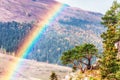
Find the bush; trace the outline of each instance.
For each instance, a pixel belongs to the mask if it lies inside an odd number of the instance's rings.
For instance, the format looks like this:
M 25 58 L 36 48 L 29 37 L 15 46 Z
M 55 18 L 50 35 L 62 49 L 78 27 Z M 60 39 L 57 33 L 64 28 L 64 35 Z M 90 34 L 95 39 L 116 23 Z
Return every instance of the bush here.
M 57 76 L 55 72 L 52 72 L 50 76 L 50 80 L 58 80 Z

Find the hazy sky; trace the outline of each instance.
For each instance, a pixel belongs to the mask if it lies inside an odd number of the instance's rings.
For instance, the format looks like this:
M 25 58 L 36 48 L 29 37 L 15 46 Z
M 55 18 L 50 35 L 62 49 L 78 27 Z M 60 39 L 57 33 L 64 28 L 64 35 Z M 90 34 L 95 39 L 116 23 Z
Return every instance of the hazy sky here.
M 56 0 L 60 2 L 69 4 L 69 5 L 74 7 L 78 7 L 82 9 L 92 11 L 99 12 L 104 14 L 109 8 L 112 4 L 112 2 L 115 0 Z M 120 3 L 120 0 L 116 0 L 119 1 Z

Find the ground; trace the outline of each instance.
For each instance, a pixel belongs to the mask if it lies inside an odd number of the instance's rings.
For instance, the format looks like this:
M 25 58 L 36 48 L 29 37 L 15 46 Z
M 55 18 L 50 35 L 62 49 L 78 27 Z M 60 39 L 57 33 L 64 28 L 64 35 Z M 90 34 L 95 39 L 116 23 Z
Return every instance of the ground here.
M 20 68 L 21 69 L 15 72 L 16 76 L 16 78 L 14 79 L 21 80 L 49 80 L 49 77 L 52 71 L 53 71 L 58 75 L 59 79 L 60 80 L 67 74 L 70 72 L 71 72 L 71 68 L 66 67 L 62 66 L 54 65 L 56 64 L 51 64 L 40 62 L 35 61 L 33 60 L 29 60 L 23 59 L 22 67 Z M 13 62 L 19 58 L 14 57 L 10 55 L 2 54 L 0 52 L 0 80 L 5 80 L 3 76 L 6 74 L 9 69 L 9 66 L 11 66 L 7 64 L 11 63 L 15 63 Z

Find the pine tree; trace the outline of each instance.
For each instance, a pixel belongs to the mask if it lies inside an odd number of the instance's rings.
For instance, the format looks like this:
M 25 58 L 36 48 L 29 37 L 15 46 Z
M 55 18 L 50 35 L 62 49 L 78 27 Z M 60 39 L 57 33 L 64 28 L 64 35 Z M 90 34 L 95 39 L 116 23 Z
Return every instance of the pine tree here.
M 57 75 L 56 76 L 55 72 L 51 72 L 53 73 L 50 75 L 50 80 L 58 80 Z
M 103 56 L 101 62 L 101 76 L 103 80 L 105 79 L 106 80 L 117 80 L 115 76 L 118 69 L 117 58 L 116 59 L 117 54 L 117 50 L 114 45 L 116 40 L 115 38 L 116 32 L 118 21 L 119 21 L 117 17 L 118 13 L 119 3 L 118 5 L 117 1 L 114 1 L 112 6 L 106 13 L 102 18 L 102 24 L 107 28 L 106 32 L 104 32 L 101 36 L 103 39 L 103 47 L 104 51 L 103 52 Z
M 73 66 L 73 71 L 78 69 L 82 70 L 80 71 L 84 73 L 85 69 L 87 70 L 91 70 L 92 68 L 93 63 L 92 65 L 92 59 L 97 56 L 98 50 L 96 47 L 97 46 L 93 46 L 95 45 L 89 43 L 85 43 L 85 44 L 78 46 L 74 47 L 74 48 L 63 53 L 63 56 L 62 54 L 61 59 L 62 63 L 67 65 L 68 64 L 72 64 Z M 86 66 L 83 66 L 84 65 Z

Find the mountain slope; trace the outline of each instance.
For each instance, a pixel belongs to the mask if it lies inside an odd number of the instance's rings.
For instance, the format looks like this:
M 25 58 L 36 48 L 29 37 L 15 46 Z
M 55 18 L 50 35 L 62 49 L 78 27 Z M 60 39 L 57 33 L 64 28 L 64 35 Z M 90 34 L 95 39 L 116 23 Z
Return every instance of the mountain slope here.
M 43 34 L 41 38 L 39 40 L 33 47 L 33 48 L 27 58 L 32 59 L 39 61 L 54 63 L 60 63 L 59 57 L 62 55 L 62 51 L 63 52 L 74 47 L 74 46 L 79 45 L 85 43 L 94 43 L 101 52 L 102 46 L 102 39 L 100 38 L 100 34 L 105 30 L 103 26 L 100 24 L 101 20 L 102 14 L 88 11 L 85 11 L 81 9 L 68 6 L 67 4 L 66 6 L 62 12 L 60 12 L 60 15 L 56 17 L 53 24 L 49 25 L 49 26 Z M 31 23 L 32 20 L 33 24 L 35 22 L 38 20 L 42 20 L 43 16 L 44 15 L 46 11 L 50 10 L 52 5 L 57 4 L 59 3 L 53 0 L 1 0 L 0 3 L 0 20 L 1 22 L 16 21 L 19 23 L 20 22 L 27 22 Z M 20 39 L 14 36 L 10 42 L 8 40 L 9 45 L 12 45 L 10 48 L 11 49 L 15 52 L 18 47 L 18 45 L 21 40 L 24 39 L 24 36 L 20 37 Z M 6 36 L 10 36 L 14 35 L 12 32 L 16 32 L 16 27 L 20 27 L 19 25 L 15 26 L 9 25 L 12 27 L 10 28 L 11 32 L 12 33 L 8 33 L 6 29 L 5 31 L 7 32 L 0 33 L 3 35 L 3 33 L 7 33 L 6 35 L 2 36 L 0 36 L 1 39 Z M 31 30 L 27 27 L 29 26 L 23 26 L 22 28 L 25 33 L 27 34 L 26 32 L 28 32 Z M 7 41 L 6 40 L 5 42 L 6 38 L 3 43 L 0 44 L 1 47 L 2 45 L 2 48 L 7 48 L 3 46 L 5 45 Z M 15 42 L 14 46 L 13 47 L 12 40 L 17 41 L 14 39 L 18 39 L 19 42 Z M 18 32 L 20 33 L 18 34 L 23 35 L 21 31 Z
M 24 59 L 22 65 L 19 69 L 20 70 L 15 71 L 16 77 L 16 78 L 14 76 L 14 80 L 17 79 L 15 80 L 49 80 L 49 78 L 53 70 L 58 76 L 59 80 L 60 80 L 69 72 L 71 72 L 71 68 L 60 66 L 46 63 L 34 61 L 32 60 L 28 60 Z M 5 72 L 6 74 L 9 69 L 10 64 L 9 66 L 8 63 L 14 63 L 15 59 L 16 60 L 18 59 L 16 58 L 15 57 L 3 54 L 0 53 L 0 80 L 4 80 Z M 7 66 L 9 67 L 6 67 Z
M 22 22 L 26 21 L 28 22 L 33 21 L 37 19 L 41 19 L 43 17 L 41 16 L 45 14 L 47 10 L 51 9 L 51 7 L 53 4 L 57 4 L 57 2 L 52 0 L 0 0 L 0 12 L 1 10 L 0 16 L 1 14 L 0 19 L 0 21 L 15 21 Z

